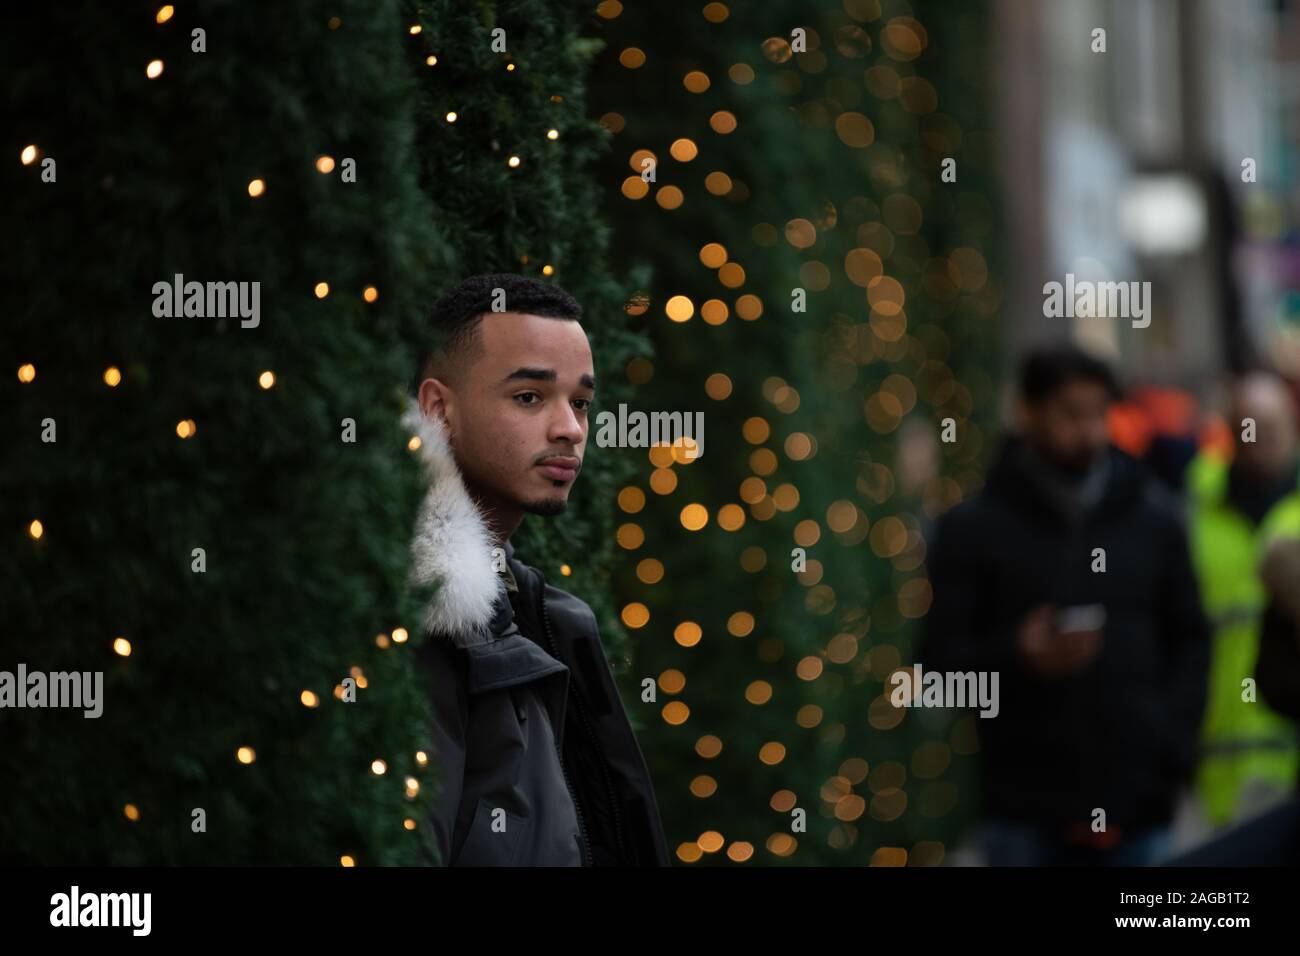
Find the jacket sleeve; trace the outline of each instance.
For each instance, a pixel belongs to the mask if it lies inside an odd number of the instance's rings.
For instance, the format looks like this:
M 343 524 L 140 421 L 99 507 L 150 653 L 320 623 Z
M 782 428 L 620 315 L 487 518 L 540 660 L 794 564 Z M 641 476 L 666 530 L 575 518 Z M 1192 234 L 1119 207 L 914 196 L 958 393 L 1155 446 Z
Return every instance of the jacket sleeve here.
M 1273 710 L 1293 720 L 1300 721 L 1300 632 L 1295 621 L 1285 614 L 1277 600 L 1271 600 L 1265 613 L 1261 629 L 1259 653 L 1256 668 L 1257 687 L 1261 699 Z
M 932 603 L 924 621 L 915 660 L 925 669 L 956 671 L 985 670 L 1007 673 L 1017 666 L 1015 627 L 996 628 L 981 597 L 989 594 L 986 580 L 988 560 L 980 554 L 988 546 L 972 525 L 972 515 L 959 508 L 940 516 L 935 526 L 928 558 L 928 572 L 932 590 Z
M 1207 690 L 1211 643 L 1211 629 L 1203 609 L 1198 581 L 1192 563 L 1186 528 L 1181 516 L 1171 511 L 1171 522 L 1167 532 L 1157 602 L 1157 626 L 1165 664 L 1165 731 L 1171 759 L 1181 781 L 1190 779 L 1197 761 Z
M 467 684 L 463 656 L 435 637 L 429 637 L 430 645 L 426 656 L 431 674 L 433 723 L 432 727 L 433 751 L 431 761 L 436 773 L 436 793 L 431 805 L 430 820 L 442 865 L 451 865 L 454 831 L 463 792 L 468 714 Z

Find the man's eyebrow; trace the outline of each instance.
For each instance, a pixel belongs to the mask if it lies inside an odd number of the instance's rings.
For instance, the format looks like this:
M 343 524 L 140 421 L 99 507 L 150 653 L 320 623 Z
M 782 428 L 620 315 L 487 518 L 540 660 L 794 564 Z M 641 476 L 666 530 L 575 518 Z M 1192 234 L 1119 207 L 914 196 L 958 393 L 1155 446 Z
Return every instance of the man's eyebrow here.
M 520 367 L 501 380 L 501 384 L 517 379 L 545 381 L 554 381 L 558 378 L 555 369 L 546 369 L 531 367 Z
M 557 372 L 553 369 L 546 369 L 534 367 L 520 367 L 501 380 L 501 384 L 516 380 L 529 380 L 553 382 L 557 380 Z M 579 380 L 581 385 L 594 391 L 596 386 L 594 376 L 583 373 Z

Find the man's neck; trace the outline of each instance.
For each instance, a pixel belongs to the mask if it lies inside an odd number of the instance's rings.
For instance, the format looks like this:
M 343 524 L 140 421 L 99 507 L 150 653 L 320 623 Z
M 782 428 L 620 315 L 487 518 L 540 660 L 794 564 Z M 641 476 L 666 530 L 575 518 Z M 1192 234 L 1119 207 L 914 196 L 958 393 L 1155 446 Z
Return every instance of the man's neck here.
M 504 507 L 495 503 L 471 489 L 471 495 L 478 509 L 488 531 L 492 546 L 504 548 L 506 543 L 522 521 L 523 513 L 517 509 Z

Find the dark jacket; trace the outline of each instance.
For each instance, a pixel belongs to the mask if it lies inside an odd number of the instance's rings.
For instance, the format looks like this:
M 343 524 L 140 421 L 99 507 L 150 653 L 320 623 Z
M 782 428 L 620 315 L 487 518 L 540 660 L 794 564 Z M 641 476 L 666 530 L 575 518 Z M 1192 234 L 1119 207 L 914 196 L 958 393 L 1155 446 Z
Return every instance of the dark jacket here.
M 441 418 L 426 418 L 411 398 L 401 420 L 414 436 L 428 485 L 412 537 L 411 584 L 431 588 L 419 659 L 428 676 L 433 705 L 432 760 L 438 779 L 429 819 L 441 861 L 448 865 L 669 865 L 670 859 L 651 780 L 614 681 L 591 609 L 576 597 L 547 584 L 541 572 L 515 559 L 510 542 L 498 556 L 478 506 L 466 489 Z M 495 562 L 503 557 L 518 591 L 511 591 Z
M 602 646 L 593 612 L 581 599 L 546 583 L 541 572 L 513 558 L 513 546 L 506 545 L 507 561 L 520 590 L 512 601 L 503 592 L 495 607 L 490 642 L 461 647 L 432 635 L 420 654 L 431 675 L 435 717 L 435 760 L 442 784 L 431 819 L 441 857 L 448 865 L 641 866 L 671 863 L 650 776 L 627 717 Z
M 1259 696 L 1270 708 L 1293 721 L 1300 722 L 1300 626 L 1276 600 L 1270 600 L 1261 625 L 1259 652 L 1255 672 Z M 1300 794 L 1300 776 L 1296 781 L 1297 793 Z M 1292 586 L 1300 586 L 1299 581 Z
M 917 657 L 925 671 L 999 671 L 1000 714 L 974 720 L 981 746 L 985 817 L 1063 825 L 1091 822 L 1094 808 L 1105 809 L 1108 827 L 1160 823 L 1170 820 L 1177 793 L 1193 772 L 1205 696 L 1210 643 L 1178 502 L 1133 457 L 1109 448 L 1109 477 L 1097 504 L 1083 510 L 1066 507 L 1026 464 L 1020 438 L 1005 442 L 981 493 L 951 509 L 937 524 L 928 559 L 933 598 Z M 1026 672 L 1015 647 L 1021 619 L 1036 605 L 1050 602 L 1062 607 L 1101 603 L 1107 612 L 1099 655 L 1079 672 L 1053 681 Z M 1105 549 L 1105 573 L 1092 571 L 1094 548 Z

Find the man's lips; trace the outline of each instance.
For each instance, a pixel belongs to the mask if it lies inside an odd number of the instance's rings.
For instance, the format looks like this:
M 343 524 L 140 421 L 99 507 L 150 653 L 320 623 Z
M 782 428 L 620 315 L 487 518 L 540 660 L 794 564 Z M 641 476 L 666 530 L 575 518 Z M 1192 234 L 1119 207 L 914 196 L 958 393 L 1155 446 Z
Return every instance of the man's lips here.
M 580 460 L 573 457 L 560 456 L 546 459 L 537 465 L 549 477 L 554 480 L 566 481 L 574 478 L 579 470 Z

